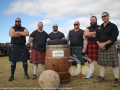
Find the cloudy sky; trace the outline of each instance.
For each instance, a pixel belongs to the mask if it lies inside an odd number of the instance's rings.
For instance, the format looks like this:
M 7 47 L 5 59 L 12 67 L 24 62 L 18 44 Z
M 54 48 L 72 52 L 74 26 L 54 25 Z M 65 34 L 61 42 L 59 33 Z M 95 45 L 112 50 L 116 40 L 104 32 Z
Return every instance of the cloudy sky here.
M 99 26 L 102 22 L 101 17 L 102 12 L 108 12 L 110 15 L 110 21 L 116 24 L 117 25 L 119 30 L 120 30 L 120 0 L 0 0 L 0 5 L 1 3 L 0 10 L 0 43 L 3 43 L 10 42 L 10 38 L 8 33 L 10 28 L 10 27 L 14 26 L 15 20 L 16 17 L 20 17 L 22 20 L 22 26 L 26 27 L 29 31 L 30 33 L 35 30 L 37 29 L 37 24 L 40 20 L 41 21 L 44 23 L 44 27 L 43 29 L 48 33 L 50 33 L 52 30 L 52 26 L 54 23 L 58 24 L 59 28 L 59 31 L 63 32 L 67 37 L 68 32 L 73 29 L 73 24 L 75 20 L 79 20 L 80 22 L 80 28 L 84 30 L 86 30 L 84 29 L 90 25 L 90 23 L 89 25 L 91 15 L 93 15 L 97 16 Z M 120 35 L 118 38 L 120 39 Z M 27 40 L 28 42 L 28 38 L 27 36 Z

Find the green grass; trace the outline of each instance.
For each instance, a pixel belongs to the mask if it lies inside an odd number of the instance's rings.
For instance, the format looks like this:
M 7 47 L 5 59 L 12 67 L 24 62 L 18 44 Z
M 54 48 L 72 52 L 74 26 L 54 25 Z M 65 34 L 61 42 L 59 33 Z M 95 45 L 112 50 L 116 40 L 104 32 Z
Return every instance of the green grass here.
M 38 82 L 39 82 L 39 75 L 43 72 L 41 71 L 41 67 L 39 64 L 38 69 L 37 75 L 38 77 L 36 80 L 31 80 L 33 79 L 28 80 L 24 79 L 24 71 L 22 65 L 22 63 L 20 62 L 17 63 L 15 74 L 15 80 L 11 81 L 13 82 L 8 82 L 8 78 L 10 77 L 10 62 L 8 61 L 8 57 L 0 57 L 0 90 L 41 90 L 39 89 L 40 87 Z M 95 69 L 93 74 L 94 76 L 94 78 L 88 79 L 81 79 L 81 74 L 79 75 L 75 78 L 71 79 L 72 80 L 68 83 L 64 83 L 60 84 L 59 88 L 62 88 L 59 90 L 120 90 L 120 86 L 118 87 L 113 87 L 114 81 L 114 77 L 113 72 L 111 67 L 107 67 L 106 69 L 105 78 L 105 82 L 99 83 L 93 83 L 93 79 L 94 81 L 98 76 L 98 72 L 99 74 L 98 70 L 97 63 L 95 63 Z M 28 73 L 30 77 L 31 78 L 32 78 L 33 72 L 32 68 L 32 64 L 28 62 L 29 66 Z M 65 88 L 69 88 L 70 89 L 65 89 Z M 120 55 L 119 56 L 120 58 Z

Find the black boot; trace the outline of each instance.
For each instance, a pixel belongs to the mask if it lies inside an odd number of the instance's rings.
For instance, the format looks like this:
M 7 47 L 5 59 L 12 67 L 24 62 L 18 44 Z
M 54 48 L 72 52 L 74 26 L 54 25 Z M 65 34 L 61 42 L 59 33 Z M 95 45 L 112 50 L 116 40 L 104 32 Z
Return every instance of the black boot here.
M 9 81 L 13 81 L 14 80 L 14 76 L 9 76 L 11 77 L 7 80 Z
M 32 78 L 34 81 L 37 77 L 34 73 Z
M 25 79 L 29 79 L 31 78 L 27 75 L 25 75 L 24 77 Z
M 14 74 L 16 67 L 16 65 L 11 65 L 11 75 L 9 79 L 7 80 L 10 81 L 14 80 Z
M 115 78 L 115 85 L 114 83 L 113 87 L 118 87 L 120 85 L 119 80 L 118 78 Z
M 101 76 L 99 79 L 92 81 L 95 83 L 100 83 L 104 81 L 104 77 Z

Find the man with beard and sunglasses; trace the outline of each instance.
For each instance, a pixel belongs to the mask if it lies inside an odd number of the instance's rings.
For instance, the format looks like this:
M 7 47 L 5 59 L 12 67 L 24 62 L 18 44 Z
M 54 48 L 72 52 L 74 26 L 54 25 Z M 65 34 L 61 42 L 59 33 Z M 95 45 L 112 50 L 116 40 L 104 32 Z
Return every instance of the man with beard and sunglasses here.
M 119 64 L 118 55 L 117 53 L 115 41 L 117 41 L 117 38 L 119 34 L 118 28 L 115 24 L 110 22 L 109 19 L 109 14 L 107 12 L 103 12 L 101 17 L 102 17 L 103 22 L 96 32 L 96 43 L 97 43 L 99 47 L 98 56 L 98 63 L 101 67 L 100 71 L 100 75 L 101 75 L 99 79 L 95 80 L 94 83 L 100 83 L 104 81 L 104 77 L 106 68 L 108 66 L 112 67 L 115 79 L 115 85 L 114 83 L 113 87 L 116 87 L 120 85 L 119 80 Z
M 15 26 L 11 27 L 9 31 L 9 34 L 11 38 L 11 42 L 12 46 L 11 46 L 9 51 L 10 51 L 9 55 L 9 59 L 11 63 L 11 75 L 9 79 L 7 80 L 9 81 L 13 81 L 14 79 L 14 74 L 16 67 L 16 62 L 21 61 L 22 61 L 25 75 L 24 74 L 24 78 L 29 79 L 30 79 L 27 72 L 28 68 L 28 65 L 27 60 L 29 60 L 29 53 L 28 49 L 27 49 L 25 44 L 26 42 L 26 36 L 30 35 L 29 34 L 28 30 L 24 27 L 21 26 L 21 20 L 20 18 L 16 18 L 15 21 Z
M 57 24 L 53 24 L 53 30 L 48 36 L 48 40 L 63 39 L 65 38 L 65 36 L 62 32 L 58 31 L 58 25 Z
M 84 33 L 84 36 L 87 40 L 87 46 L 86 51 L 87 57 L 91 59 L 92 62 L 89 62 L 88 60 L 89 66 L 89 72 L 87 76 L 86 75 L 87 80 L 88 78 L 92 78 L 94 76 L 92 75 L 94 68 L 94 62 L 92 61 L 97 61 L 98 59 L 98 50 L 99 48 L 96 42 L 95 41 L 96 32 L 99 26 L 98 24 L 97 26 L 97 20 L 96 16 L 92 16 L 90 19 L 90 25 L 92 26 L 87 27 Z M 99 67 L 100 69 L 100 66 Z

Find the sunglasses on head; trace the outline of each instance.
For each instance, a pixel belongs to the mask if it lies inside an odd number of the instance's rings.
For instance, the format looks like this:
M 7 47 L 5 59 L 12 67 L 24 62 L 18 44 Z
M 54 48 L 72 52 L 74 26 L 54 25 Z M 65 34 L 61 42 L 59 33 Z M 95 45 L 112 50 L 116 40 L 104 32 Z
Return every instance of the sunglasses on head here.
M 17 22 L 21 22 L 19 21 L 14 21 Z
M 107 17 L 107 15 L 105 15 L 100 17 L 104 18 L 102 17 Z

